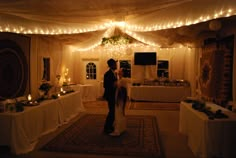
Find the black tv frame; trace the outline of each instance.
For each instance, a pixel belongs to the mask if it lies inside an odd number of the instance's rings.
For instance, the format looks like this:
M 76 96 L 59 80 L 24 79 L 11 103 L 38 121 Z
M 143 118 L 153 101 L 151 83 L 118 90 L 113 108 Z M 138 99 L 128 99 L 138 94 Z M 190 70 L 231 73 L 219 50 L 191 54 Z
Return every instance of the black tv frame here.
M 157 61 L 156 52 L 135 52 L 134 55 L 134 65 L 156 65 L 157 63 Z

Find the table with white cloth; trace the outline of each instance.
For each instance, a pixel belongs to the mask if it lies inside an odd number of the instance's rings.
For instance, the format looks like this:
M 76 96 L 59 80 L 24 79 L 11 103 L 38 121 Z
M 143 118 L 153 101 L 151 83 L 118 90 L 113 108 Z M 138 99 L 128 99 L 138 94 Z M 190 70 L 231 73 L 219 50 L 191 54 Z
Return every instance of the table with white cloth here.
M 81 87 L 80 84 L 72 84 L 74 85 L 69 85 L 69 88 L 75 91 L 80 91 Z
M 220 158 L 235 158 L 236 156 L 236 114 L 229 110 L 218 105 L 211 103 L 206 103 L 206 106 L 210 108 L 214 112 L 220 110 L 229 117 L 228 118 L 210 119 L 208 117 L 205 113 L 196 110 L 192 108 L 192 103 L 181 102 L 180 109 L 180 114 L 179 131 L 184 134 L 188 137 L 188 144 L 195 156 L 199 158 L 211 158 L 215 157 Z
M 15 154 L 20 154 L 29 152 L 33 150 L 39 139 L 42 135 L 46 134 L 55 130 L 60 126 L 68 122 L 71 118 L 75 117 L 78 113 L 85 110 L 83 105 L 80 92 L 72 92 L 74 93 L 67 94 L 58 98 L 59 99 L 46 100 L 42 102 L 36 106 L 25 106 L 23 112 L 10 112 L 0 113 L 0 124 L 1 128 L 0 133 L 0 145 L 4 146 L 8 146 L 11 148 L 11 152 Z
M 97 94 L 97 87 L 95 85 L 91 84 L 77 84 L 75 85 L 70 85 L 70 88 L 76 91 L 80 91 L 81 93 L 82 101 L 96 101 L 98 95 Z
M 183 100 L 187 97 L 191 96 L 191 90 L 189 86 L 150 86 L 143 85 L 139 86 L 131 86 L 129 87 L 130 99 L 136 101 L 148 101 L 167 102 L 179 102 Z

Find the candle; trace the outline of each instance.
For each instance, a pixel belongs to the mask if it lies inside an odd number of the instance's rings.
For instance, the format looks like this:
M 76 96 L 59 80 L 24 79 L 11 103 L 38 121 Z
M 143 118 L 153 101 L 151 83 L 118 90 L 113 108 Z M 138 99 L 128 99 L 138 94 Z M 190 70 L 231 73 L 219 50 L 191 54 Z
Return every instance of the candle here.
M 60 94 L 58 94 L 58 97 L 60 97 Z
M 30 94 L 28 94 L 28 101 L 31 101 L 32 98 Z
M 61 92 L 63 92 L 63 88 L 61 88 Z

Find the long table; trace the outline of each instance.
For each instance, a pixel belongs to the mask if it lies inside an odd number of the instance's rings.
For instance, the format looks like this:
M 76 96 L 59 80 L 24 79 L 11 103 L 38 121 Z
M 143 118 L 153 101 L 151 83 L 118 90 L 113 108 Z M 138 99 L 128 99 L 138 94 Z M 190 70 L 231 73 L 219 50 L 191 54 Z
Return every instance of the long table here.
M 191 91 L 190 87 L 180 86 L 146 86 L 140 85 L 142 86 L 130 86 L 129 95 L 130 95 L 130 99 L 136 101 L 149 101 L 166 102 L 179 102 L 183 100 L 187 97 L 191 96 Z
M 80 91 L 81 92 L 81 96 L 83 101 L 96 101 L 97 97 L 98 97 L 97 92 L 97 87 L 95 85 L 91 84 L 77 84 L 75 85 L 70 85 L 70 88 L 76 91 Z
M 236 143 L 236 114 L 222 107 L 212 103 L 207 103 L 206 106 L 211 108 L 212 111 L 220 110 L 228 116 L 228 118 L 210 120 L 205 113 L 197 111 L 198 110 L 193 109 L 190 103 L 181 102 L 180 107 L 180 114 L 179 131 L 184 134 L 188 137 L 188 144 L 195 156 L 199 158 L 210 158 L 214 157 L 225 158 L 231 158 L 236 157 L 236 149 L 235 151 Z
M 76 116 L 80 112 L 85 111 L 82 101 L 80 92 L 72 92 L 74 93 L 67 94 L 57 99 L 53 100 L 47 100 L 42 102 L 36 106 L 29 106 L 31 107 L 26 106 L 23 112 L 12 112 L 0 113 L 0 128 L 1 126 L 0 135 L 0 145 L 8 146 L 11 148 L 11 152 L 15 154 L 21 154 L 29 152 L 33 150 L 38 141 L 40 137 L 46 134 L 55 130 L 60 126 L 68 122 L 72 118 Z

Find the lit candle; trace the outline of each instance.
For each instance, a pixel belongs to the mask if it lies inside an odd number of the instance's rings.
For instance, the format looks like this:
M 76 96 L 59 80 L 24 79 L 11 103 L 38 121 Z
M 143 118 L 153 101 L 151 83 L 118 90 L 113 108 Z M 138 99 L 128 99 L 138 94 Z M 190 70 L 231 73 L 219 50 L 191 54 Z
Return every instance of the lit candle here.
M 63 88 L 61 88 L 61 92 L 63 92 Z
M 31 101 L 32 98 L 30 94 L 28 94 L 28 101 Z
M 60 97 L 60 93 L 59 92 L 58 97 Z
M 72 81 L 71 80 L 71 78 L 68 78 L 68 82 Z

